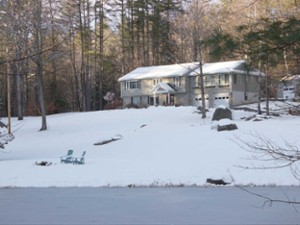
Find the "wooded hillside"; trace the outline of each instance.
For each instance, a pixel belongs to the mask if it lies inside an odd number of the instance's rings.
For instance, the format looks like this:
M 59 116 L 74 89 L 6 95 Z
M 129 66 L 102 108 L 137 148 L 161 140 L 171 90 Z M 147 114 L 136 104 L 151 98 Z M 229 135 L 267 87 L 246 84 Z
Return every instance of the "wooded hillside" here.
M 11 98 L 12 114 L 20 119 L 27 115 L 43 115 L 60 112 L 100 110 L 104 108 L 107 102 L 103 98 L 108 91 L 119 97 L 119 85 L 116 79 L 139 66 L 143 66 L 180 63 L 196 61 L 211 62 L 239 59 L 246 59 L 254 66 L 260 69 L 272 79 L 278 79 L 289 74 L 300 74 L 300 1 L 296 0 L 157 0 L 33 0 L 0 0 L 0 116 L 7 116 L 7 99 Z

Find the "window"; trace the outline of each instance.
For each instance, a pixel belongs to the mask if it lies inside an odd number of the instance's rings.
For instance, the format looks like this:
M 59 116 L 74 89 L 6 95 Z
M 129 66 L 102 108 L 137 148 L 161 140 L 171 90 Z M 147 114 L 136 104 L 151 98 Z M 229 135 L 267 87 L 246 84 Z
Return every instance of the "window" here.
M 201 85 L 200 80 L 200 76 L 195 76 L 194 79 L 194 87 L 200 87 Z
M 138 81 L 127 81 L 126 84 L 126 90 L 137 89 L 141 88 L 140 87 L 140 82 Z
M 233 74 L 233 83 L 236 84 L 237 84 L 237 74 Z
M 154 105 L 154 97 L 150 96 L 148 96 L 148 104 L 150 105 Z M 156 100 L 156 105 L 160 104 L 159 103 L 159 98 L 157 95 Z
M 229 84 L 229 74 L 225 74 L 224 76 L 224 80 L 225 84 Z
M 210 82 L 210 80 L 208 76 L 204 76 L 204 80 L 205 86 L 209 86 Z
M 153 79 L 153 86 L 155 86 L 159 83 L 162 82 L 162 79 Z
M 131 104 L 139 105 L 140 103 L 140 97 L 131 97 Z
M 218 84 L 221 85 L 225 85 L 229 84 L 229 75 L 227 74 L 222 74 L 218 75 Z
M 215 86 L 218 81 L 218 77 L 215 75 L 211 75 L 209 76 L 205 76 L 204 78 L 205 86 Z
M 174 86 L 176 87 L 180 87 L 181 85 L 181 78 L 179 77 L 174 77 Z

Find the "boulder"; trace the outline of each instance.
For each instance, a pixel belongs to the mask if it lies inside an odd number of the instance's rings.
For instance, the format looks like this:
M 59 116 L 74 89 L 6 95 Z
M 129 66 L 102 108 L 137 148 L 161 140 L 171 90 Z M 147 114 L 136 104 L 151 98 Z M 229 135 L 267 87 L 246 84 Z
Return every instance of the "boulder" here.
M 217 127 L 217 131 L 229 131 L 238 129 L 237 125 L 233 123 L 232 124 L 222 125 L 218 125 Z
M 232 113 L 230 109 L 224 106 L 219 106 L 219 107 L 215 109 L 212 119 L 214 121 L 218 121 L 222 119 L 228 119 L 232 120 Z
M 208 178 L 206 181 L 206 183 L 210 184 L 219 185 L 226 185 L 230 184 L 230 183 L 223 181 L 225 180 L 219 179 L 214 179 Z

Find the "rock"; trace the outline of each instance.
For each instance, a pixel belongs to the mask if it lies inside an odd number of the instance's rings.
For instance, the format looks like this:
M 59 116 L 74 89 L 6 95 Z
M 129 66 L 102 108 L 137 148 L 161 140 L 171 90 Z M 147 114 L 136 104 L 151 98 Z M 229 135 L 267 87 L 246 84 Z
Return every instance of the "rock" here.
M 0 121 L 0 127 L 3 128 L 7 128 L 7 125 Z
M 222 125 L 218 125 L 217 127 L 217 131 L 229 131 L 238 129 L 237 125 L 233 123 L 232 124 Z
M 209 177 L 206 181 L 206 183 L 210 184 L 219 185 L 226 185 L 230 184 L 230 183 L 223 181 L 225 180 L 219 179 L 210 179 Z
M 256 118 L 256 115 L 254 115 L 244 118 L 245 121 L 249 121 Z
M 114 137 L 110 138 L 105 138 L 102 140 L 95 143 L 93 144 L 96 145 L 102 145 L 107 144 L 112 142 L 117 141 L 121 139 L 122 139 L 122 135 L 115 135 Z
M 52 165 L 52 162 L 44 161 L 40 161 L 42 162 L 36 162 L 35 164 L 39 166 L 48 166 Z
M 227 119 L 225 118 L 232 120 L 232 113 L 230 109 L 226 107 L 222 106 L 223 107 L 219 107 L 215 109 L 212 119 L 212 121 L 218 121 L 222 119 Z

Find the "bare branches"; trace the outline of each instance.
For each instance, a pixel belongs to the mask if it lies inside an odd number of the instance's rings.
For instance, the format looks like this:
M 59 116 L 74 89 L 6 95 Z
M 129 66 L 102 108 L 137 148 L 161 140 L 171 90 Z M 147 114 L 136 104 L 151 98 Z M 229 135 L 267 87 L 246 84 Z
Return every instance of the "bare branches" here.
M 300 158 L 300 151 L 298 147 L 284 140 L 284 146 L 279 146 L 273 141 L 260 134 L 256 133 L 250 135 L 256 139 L 253 142 L 245 141 L 237 137 L 238 142 L 237 143 L 241 148 L 253 154 L 250 159 L 258 161 L 263 162 L 262 166 L 256 166 L 258 165 L 250 166 L 239 166 L 246 169 L 277 169 L 282 168 L 289 167 L 293 175 L 296 179 L 300 180 L 300 172 L 299 168 Z
M 250 194 L 260 198 L 264 199 L 263 207 L 267 206 L 267 205 L 271 207 L 274 203 L 279 203 L 292 205 L 295 211 L 297 211 L 295 205 L 300 205 L 300 202 L 298 201 L 291 200 L 288 195 L 284 192 L 283 193 L 286 199 L 274 199 L 265 195 L 260 194 L 256 192 L 251 191 L 248 189 L 242 186 L 239 186 L 237 187 L 244 191 Z

